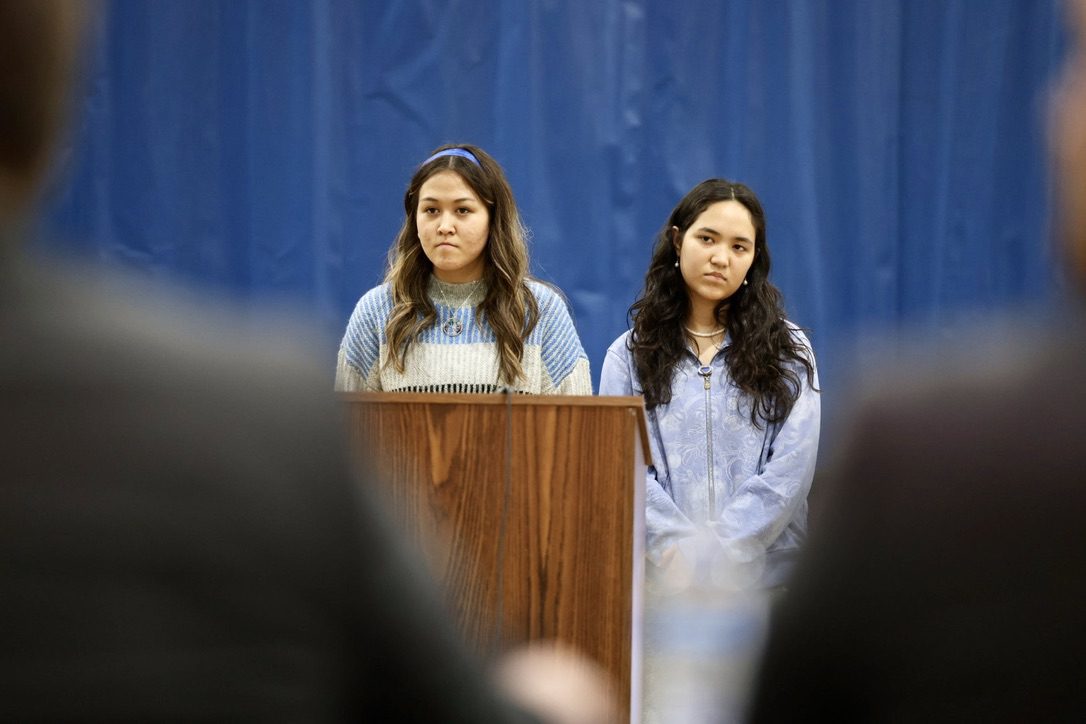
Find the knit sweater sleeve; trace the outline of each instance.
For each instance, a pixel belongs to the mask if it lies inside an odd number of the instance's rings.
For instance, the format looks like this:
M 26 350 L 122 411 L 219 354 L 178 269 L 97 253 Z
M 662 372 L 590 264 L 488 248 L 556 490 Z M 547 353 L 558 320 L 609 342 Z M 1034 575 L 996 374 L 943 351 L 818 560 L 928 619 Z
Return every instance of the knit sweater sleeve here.
M 542 388 L 543 394 L 575 395 L 592 395 L 592 387 L 589 363 L 565 301 L 559 294 L 542 284 L 532 283 L 531 288 L 539 304 L 540 317 L 537 325 L 531 336 L 539 339 L 544 370 L 546 377 Z
M 385 324 L 391 311 L 391 296 L 386 285 L 382 285 L 365 293 L 358 302 L 351 316 L 339 349 L 335 382 L 335 389 L 341 391 L 375 391 L 381 389 L 379 374 L 379 359 Z

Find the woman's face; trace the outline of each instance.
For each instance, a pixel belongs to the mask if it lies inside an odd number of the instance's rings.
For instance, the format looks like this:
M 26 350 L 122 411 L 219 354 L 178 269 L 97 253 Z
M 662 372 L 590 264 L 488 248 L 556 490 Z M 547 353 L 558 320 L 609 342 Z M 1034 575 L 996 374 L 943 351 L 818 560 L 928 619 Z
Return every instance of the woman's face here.
M 419 237 L 424 253 L 433 264 L 435 276 L 442 281 L 452 283 L 470 282 L 482 278 L 485 264 L 484 252 L 489 235 L 489 211 L 486 205 L 457 172 L 446 170 L 435 174 L 425 181 L 420 188 L 416 219 Z
M 756 232 L 750 212 L 743 204 L 733 199 L 713 203 L 703 211 L 677 241 L 676 251 L 679 257 L 681 272 L 692 306 L 713 306 L 730 297 L 739 289 L 754 259 Z M 678 236 L 678 229 L 673 232 Z

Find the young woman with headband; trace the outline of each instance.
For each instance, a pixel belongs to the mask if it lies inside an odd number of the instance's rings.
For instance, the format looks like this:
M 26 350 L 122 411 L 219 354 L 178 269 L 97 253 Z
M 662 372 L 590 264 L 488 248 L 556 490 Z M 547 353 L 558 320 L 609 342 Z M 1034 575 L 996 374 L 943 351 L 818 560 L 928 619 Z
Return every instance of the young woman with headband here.
M 490 393 L 508 389 L 523 393 L 589 395 L 592 391 L 588 361 L 562 296 L 554 289 L 529 277 L 526 236 L 512 192 L 500 165 L 477 146 L 462 144 L 441 146 L 417 168 L 404 195 L 405 220 L 389 254 L 389 266 L 384 283 L 363 295 L 350 318 L 339 352 L 335 385 L 339 391 L 371 390 L 452 393 Z
M 713 178 L 694 187 L 678 204 L 658 236 L 642 294 L 629 310 L 633 328 L 610 345 L 603 367 L 600 394 L 643 395 L 648 415 L 653 464 L 648 473 L 646 500 L 647 556 L 656 567 L 681 568 L 687 573 L 716 575 L 719 563 L 750 585 L 772 587 L 781 584 L 806 532 L 807 495 L 813 477 L 819 436 L 820 406 L 814 357 L 805 335 L 784 317 L 780 293 L 769 281 L 770 260 L 762 206 L 748 186 Z

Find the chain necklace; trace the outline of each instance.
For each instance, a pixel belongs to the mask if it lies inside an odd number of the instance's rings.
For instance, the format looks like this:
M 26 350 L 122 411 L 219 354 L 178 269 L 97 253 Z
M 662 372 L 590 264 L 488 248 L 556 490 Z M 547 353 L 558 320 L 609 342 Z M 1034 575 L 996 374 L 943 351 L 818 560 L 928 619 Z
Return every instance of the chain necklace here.
M 724 326 L 716 330 L 708 332 L 700 332 L 693 330 L 688 327 L 684 326 L 685 331 L 695 337 L 702 338 L 712 338 L 726 331 Z
M 459 312 L 464 309 L 474 293 L 480 280 L 476 280 L 471 283 L 471 288 L 464 300 L 460 305 L 455 308 L 448 302 L 443 289 L 439 284 L 437 289 L 442 301 L 443 305 L 451 310 L 450 316 L 444 319 L 441 325 L 441 330 L 446 336 L 455 337 L 460 335 L 463 330 L 463 324 L 459 318 Z
M 724 335 L 726 331 L 726 327 L 721 327 L 714 331 L 706 332 L 698 332 L 684 325 L 683 329 L 693 337 L 694 349 L 692 350 L 700 362 L 704 362 L 703 355 L 712 350 L 712 358 L 723 348 L 725 340 Z M 699 373 L 704 376 L 710 367 L 704 365 Z M 708 389 L 709 381 L 708 377 L 705 377 L 706 389 Z M 703 340 L 707 341 L 707 347 L 703 349 Z M 720 341 L 716 342 L 713 338 L 717 337 L 720 334 Z

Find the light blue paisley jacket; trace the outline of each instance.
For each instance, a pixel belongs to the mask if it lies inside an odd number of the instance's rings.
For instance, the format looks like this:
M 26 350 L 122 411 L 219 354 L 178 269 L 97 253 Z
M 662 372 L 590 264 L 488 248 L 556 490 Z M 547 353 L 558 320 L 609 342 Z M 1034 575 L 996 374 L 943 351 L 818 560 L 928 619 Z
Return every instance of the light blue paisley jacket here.
M 768 587 L 783 582 L 806 536 L 807 498 L 815 470 L 820 427 L 820 394 L 806 384 L 786 421 L 760 429 L 751 424 L 749 400 L 731 383 L 722 352 L 730 343 L 730 335 L 709 366 L 703 367 L 692 351 L 676 365 L 671 402 L 647 412 L 653 466 L 648 469 L 646 499 L 647 554 L 650 561 L 658 565 L 664 552 L 676 543 L 689 562 L 706 558 L 706 539 L 710 548 L 746 570 L 746 575 Z M 627 345 L 629 331 L 611 344 L 602 367 L 600 395 L 638 395 L 642 392 Z M 793 333 L 809 351 L 809 341 L 798 328 L 792 326 Z

